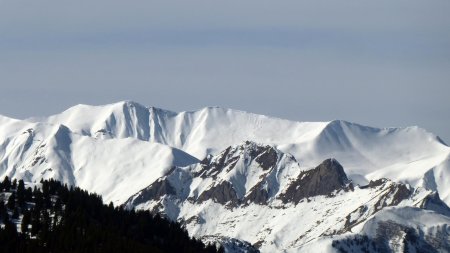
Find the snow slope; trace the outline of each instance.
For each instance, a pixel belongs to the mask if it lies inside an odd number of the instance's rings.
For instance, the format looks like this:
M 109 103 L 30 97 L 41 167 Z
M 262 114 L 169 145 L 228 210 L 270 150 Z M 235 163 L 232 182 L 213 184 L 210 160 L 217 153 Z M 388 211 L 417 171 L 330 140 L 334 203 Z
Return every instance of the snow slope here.
M 366 252 L 370 253 L 387 252 L 398 252 L 445 253 L 450 252 L 450 217 L 439 214 L 432 211 L 411 207 L 387 207 L 374 215 L 352 233 L 336 236 L 328 236 L 317 239 L 310 242 L 297 251 L 287 251 L 301 253 L 314 252 L 337 253 L 343 252 L 352 253 Z
M 23 179 L 30 184 L 38 183 L 41 178 L 53 178 L 101 194 L 106 202 L 112 201 L 116 204 L 126 203 L 130 207 L 157 210 L 185 223 L 191 234 L 204 238 L 220 238 L 231 245 L 249 245 L 246 240 L 267 252 L 283 249 L 289 252 L 298 252 L 316 243 L 325 250 L 335 251 L 326 235 L 336 233 L 358 233 L 357 228 L 387 205 L 412 206 L 427 208 L 440 207 L 439 197 L 450 205 L 450 148 L 435 135 L 417 127 L 395 128 L 374 128 L 339 120 L 327 122 L 296 122 L 224 108 L 208 107 L 197 111 L 177 113 L 152 107 L 146 107 L 130 100 L 102 106 L 77 105 L 61 113 L 49 117 L 20 120 L 0 116 L 0 177 L 8 176 Z M 338 189 L 329 196 L 314 195 L 317 180 L 323 171 L 316 167 L 324 161 L 333 168 L 336 160 L 345 168 L 346 175 L 339 182 L 331 180 L 330 187 Z M 384 177 L 391 180 L 374 181 Z M 339 168 L 334 175 L 340 178 Z M 348 178 L 353 182 L 350 189 Z M 308 177 L 311 182 L 301 180 Z M 437 200 L 426 204 L 429 199 Z M 217 217 L 219 211 L 223 216 Z
M 176 113 L 152 107 L 147 108 L 135 102 L 126 101 L 108 105 L 98 106 L 77 105 L 60 114 L 33 121 L 65 125 L 73 132 L 86 136 L 106 138 L 132 138 L 153 143 L 161 143 L 184 151 L 199 159 L 203 159 L 207 154 L 216 154 L 227 147 L 247 140 L 272 145 L 286 153 L 292 154 L 303 167 L 313 167 L 329 157 L 335 158 L 345 167 L 350 178 L 357 183 L 364 184 L 373 179 L 385 177 L 396 181 L 408 183 L 416 187 L 424 186 L 432 190 L 438 189 L 442 198 L 450 205 L 450 191 L 448 186 L 450 150 L 438 137 L 418 127 L 394 128 L 373 128 L 338 120 L 327 122 L 297 122 L 280 119 L 234 110 L 215 107 L 208 107 L 197 111 Z
M 432 192 L 423 188 L 414 189 L 407 185 L 401 184 L 385 179 L 374 181 L 363 187 L 354 186 L 348 181 L 342 168 L 336 160 L 328 159 L 314 169 L 303 171 L 294 157 L 272 147 L 249 142 L 227 148 L 217 156 L 207 158 L 198 164 L 182 168 L 176 168 L 129 199 L 126 204 L 127 208 L 145 209 L 162 214 L 171 219 L 179 221 L 186 226 L 191 235 L 201 238 L 212 236 L 234 238 L 248 242 L 264 252 L 297 252 L 310 242 L 329 235 L 341 235 L 354 230 L 358 226 L 365 223 L 371 216 L 389 206 L 414 206 L 432 209 L 450 215 L 450 209 L 436 199 Z
M 363 225 L 361 230 L 355 235 L 344 236 L 345 240 L 335 240 L 333 244 L 337 248 L 343 249 L 347 252 L 361 252 L 357 250 L 364 248 L 369 252 L 421 252 L 425 253 L 440 252 L 445 253 L 450 251 L 450 217 L 441 215 L 431 211 L 410 207 L 391 207 L 383 210 L 372 217 Z M 359 243 L 356 243 L 356 238 L 360 238 Z
M 424 186 L 431 190 L 438 190 L 445 202 L 450 204 L 450 191 L 448 186 L 450 150 L 438 137 L 418 127 L 396 128 L 373 128 L 343 121 L 319 122 L 297 122 L 274 118 L 235 110 L 213 107 L 208 107 L 197 111 L 177 113 L 152 107 L 146 107 L 132 101 L 123 101 L 118 103 L 100 106 L 77 105 L 59 114 L 44 118 L 36 118 L 25 120 L 16 120 L 0 116 L 0 160 L 4 161 L 0 167 L 0 175 L 12 175 L 13 167 L 23 163 L 25 158 L 23 154 L 10 156 L 6 149 L 11 149 L 12 144 L 19 145 L 26 150 L 30 148 L 23 143 L 11 143 L 12 139 L 19 141 L 18 136 L 29 128 L 34 130 L 34 134 L 45 136 L 53 131 L 56 126 L 63 125 L 74 135 L 98 139 L 113 139 L 117 141 L 128 138 L 149 143 L 160 143 L 183 151 L 199 159 L 203 159 L 207 154 L 216 154 L 227 147 L 247 140 L 272 145 L 282 151 L 293 155 L 303 168 L 311 168 L 328 158 L 334 157 L 345 167 L 348 175 L 354 182 L 364 184 L 373 179 L 385 177 L 396 181 L 409 183 L 415 187 Z M 63 179 L 69 182 L 74 181 L 68 176 Z M 68 164 L 64 170 L 71 170 Z
M 158 143 L 151 143 L 132 138 L 118 139 L 112 139 L 94 138 L 74 133 L 64 125 L 52 125 L 45 123 L 13 122 L 9 123 L 17 129 L 10 131 L 9 137 L 6 133 L 0 148 L 0 170 L 2 174 L 17 178 L 21 178 L 30 183 L 39 182 L 41 178 L 53 178 L 72 185 L 76 185 L 88 190 L 101 194 L 106 202 L 112 201 L 118 204 L 123 203 L 128 197 L 149 184 L 169 170 L 173 166 L 185 166 L 199 161 L 197 159 L 180 150 Z

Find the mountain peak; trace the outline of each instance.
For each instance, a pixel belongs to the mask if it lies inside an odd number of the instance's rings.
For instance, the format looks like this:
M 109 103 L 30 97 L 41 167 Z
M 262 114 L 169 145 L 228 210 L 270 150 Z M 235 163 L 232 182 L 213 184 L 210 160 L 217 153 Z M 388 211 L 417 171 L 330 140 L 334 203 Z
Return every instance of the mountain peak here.
M 127 207 L 163 212 L 171 219 L 183 222 L 191 236 L 214 235 L 232 237 L 247 241 L 264 252 L 291 251 L 326 235 L 334 235 L 358 229 L 360 224 L 376 212 L 393 205 L 416 205 L 446 214 L 448 210 L 439 198 L 450 204 L 449 175 L 449 149 L 435 136 L 418 127 L 400 128 L 373 128 L 341 120 L 326 122 L 297 122 L 218 107 L 208 107 L 195 111 L 179 113 L 142 105 L 133 101 L 127 100 L 101 106 L 78 105 L 59 114 L 33 121 L 28 120 L 16 121 L 0 116 L 0 174 L 22 179 L 31 184 L 39 182 L 40 178 L 54 178 L 100 194 L 105 201 L 122 204 L 127 200 Z M 354 187 L 349 177 L 366 182 L 371 181 L 367 186 Z M 425 198 L 432 190 L 440 193 Z M 380 178 L 393 180 L 373 181 Z M 206 157 L 201 163 L 198 158 Z
M 305 198 L 321 195 L 329 195 L 338 190 L 352 190 L 352 186 L 347 184 L 350 182 L 343 168 L 337 160 L 332 158 L 325 160 L 318 166 L 311 170 L 300 173 L 297 178 L 289 186 L 286 190 L 280 197 L 284 203 L 292 202 L 297 203 Z
M 236 166 L 240 166 L 240 170 L 243 170 L 242 173 L 249 173 L 247 170 L 249 165 L 254 161 L 258 166 L 258 167 L 264 171 L 275 167 L 280 159 L 285 154 L 273 146 L 261 144 L 251 141 L 245 141 L 237 145 L 230 146 L 215 156 L 207 156 L 202 162 L 201 170 L 196 172 L 199 175 L 203 177 L 216 176 L 225 169 L 229 172 L 233 170 Z M 295 162 L 295 158 L 291 157 Z

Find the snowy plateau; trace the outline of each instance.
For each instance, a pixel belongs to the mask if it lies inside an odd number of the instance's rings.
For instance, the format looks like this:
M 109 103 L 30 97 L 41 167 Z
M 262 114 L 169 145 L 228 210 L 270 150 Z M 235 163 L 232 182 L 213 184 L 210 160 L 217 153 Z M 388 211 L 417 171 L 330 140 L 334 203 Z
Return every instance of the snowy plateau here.
M 21 179 L 29 185 L 39 185 L 40 180 L 52 178 L 100 194 L 106 204 L 111 202 L 129 209 L 149 210 L 181 223 L 191 235 L 208 242 L 221 243 L 229 253 L 240 252 L 450 252 L 450 148 L 439 137 L 418 127 L 394 128 L 374 128 L 339 120 L 328 122 L 296 122 L 224 108 L 208 107 L 197 111 L 177 113 L 152 107 L 146 107 L 131 101 L 100 106 L 77 105 L 59 114 L 48 117 L 20 120 L 0 116 L 0 176 Z

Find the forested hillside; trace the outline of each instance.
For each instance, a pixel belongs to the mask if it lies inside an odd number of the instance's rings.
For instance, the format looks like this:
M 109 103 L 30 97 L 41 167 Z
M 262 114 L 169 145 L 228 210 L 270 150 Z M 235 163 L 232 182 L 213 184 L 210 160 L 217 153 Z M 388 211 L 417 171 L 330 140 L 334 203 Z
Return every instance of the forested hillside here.
M 53 180 L 41 181 L 41 187 L 26 188 L 23 181 L 12 180 L 7 177 L 0 184 L 0 221 L 2 225 L 0 231 L 0 252 L 187 252 L 223 252 L 223 248 L 218 249 L 214 246 L 206 246 L 200 241 L 189 237 L 188 233 L 177 224 L 143 211 L 125 210 L 121 207 L 114 207 L 112 203 L 108 205 L 103 204 L 102 199 L 99 195 L 90 193 L 77 187 L 69 187 Z

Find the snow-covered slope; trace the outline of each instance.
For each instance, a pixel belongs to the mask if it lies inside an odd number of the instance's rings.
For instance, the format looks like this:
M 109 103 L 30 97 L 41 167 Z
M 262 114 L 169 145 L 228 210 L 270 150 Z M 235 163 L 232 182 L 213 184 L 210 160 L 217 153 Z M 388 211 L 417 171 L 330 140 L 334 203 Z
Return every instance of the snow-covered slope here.
M 102 195 L 105 201 L 113 201 L 117 204 L 123 203 L 128 197 L 149 184 L 169 170 L 173 166 L 185 166 L 199 161 L 182 151 L 159 143 L 151 143 L 132 138 L 120 139 L 112 139 L 94 138 L 74 133 L 64 125 L 52 125 L 44 123 L 33 123 L 10 121 L 16 129 L 5 136 L 0 147 L 0 171 L 5 175 L 16 178 L 22 178 L 27 182 L 34 183 L 39 182 L 41 178 L 53 178 L 72 185 L 76 185 Z M 1 133 L 9 133 L 5 131 Z
M 369 218 L 365 223 L 354 229 L 353 233 L 349 233 L 337 236 L 326 236 L 312 241 L 303 246 L 300 250 L 295 252 L 304 253 L 313 252 L 336 253 L 358 253 L 365 252 L 369 253 L 388 252 L 410 252 L 433 253 L 445 253 L 450 252 L 450 217 L 431 211 L 408 206 L 404 207 L 387 207 Z
M 440 252 L 445 253 L 450 251 L 450 217 L 441 215 L 431 211 L 410 207 L 390 207 L 381 211 L 369 219 L 362 227 L 358 233 L 344 236 L 338 239 L 333 240 L 332 245 L 339 252 L 421 252 L 425 253 Z
M 450 216 L 450 210 L 434 192 L 421 188 L 414 189 L 407 185 L 396 183 L 387 179 L 372 180 L 367 186 L 355 186 L 348 179 L 341 165 L 334 159 L 327 159 L 313 169 L 303 170 L 294 158 L 273 147 L 249 142 L 244 143 L 226 149 L 217 156 L 209 157 L 198 164 L 182 168 L 176 168 L 132 197 L 127 202 L 126 207 L 148 210 L 162 214 L 173 220 L 177 220 L 186 226 L 191 234 L 197 237 L 213 236 L 233 238 L 248 242 L 264 252 L 299 251 L 306 244 L 324 236 L 345 234 L 354 230 L 358 225 L 366 223 L 367 219 L 387 206 L 416 206 L 432 210 Z
M 27 129 L 33 129 L 35 134 L 45 135 L 52 132 L 54 127 L 61 125 L 74 134 L 95 139 L 133 139 L 153 143 L 160 143 L 183 151 L 199 159 L 203 159 L 207 154 L 216 154 L 227 147 L 247 140 L 272 145 L 286 153 L 292 154 L 303 167 L 313 167 L 327 158 L 334 157 L 346 168 L 348 176 L 356 183 L 365 184 L 370 180 L 385 177 L 396 181 L 408 183 L 416 187 L 424 186 L 431 190 L 438 190 L 445 202 L 450 203 L 449 171 L 450 149 L 436 136 L 418 127 L 398 128 L 373 128 L 343 121 L 319 122 L 297 122 L 285 120 L 228 109 L 209 107 L 197 111 L 176 113 L 152 107 L 148 108 L 135 102 L 125 101 L 118 103 L 100 106 L 77 105 L 59 114 L 44 118 L 36 118 L 22 121 L 0 116 L 0 159 L 9 161 L 7 166 L 4 162 L 0 170 L 2 176 L 7 171 L 11 171 L 12 167 L 23 162 L 24 157 L 20 156 L 9 157 L 4 151 L 12 144 L 11 140 Z M 35 126 L 41 126 L 37 130 Z
M 436 136 L 418 127 L 396 128 L 373 128 L 338 120 L 327 122 L 296 122 L 224 108 L 209 107 L 196 111 L 178 113 L 146 106 L 130 101 L 123 102 L 100 106 L 77 105 L 61 113 L 49 117 L 18 120 L 0 116 L 0 177 L 7 176 L 24 179 L 29 183 L 36 183 L 42 178 L 54 178 L 101 194 L 105 200 L 121 204 L 127 200 L 127 206 L 156 210 L 185 223 L 191 233 L 206 238 L 217 238 L 232 245 L 246 245 L 244 241 L 248 241 L 265 250 L 304 248 L 313 242 L 325 240 L 323 235 L 337 233 L 348 233 L 386 206 L 395 205 L 416 206 L 441 212 L 447 212 L 440 199 L 450 205 L 450 148 Z M 216 218 L 219 211 L 224 217 Z
M 177 113 L 152 107 L 148 108 L 134 102 L 125 101 L 114 104 L 102 106 L 77 105 L 60 114 L 34 121 L 65 125 L 72 131 L 81 135 L 105 138 L 133 138 L 154 143 L 161 143 L 184 151 L 199 159 L 203 159 L 207 154 L 216 154 L 227 147 L 247 140 L 272 145 L 286 153 L 292 154 L 304 167 L 312 167 L 330 157 L 336 158 L 346 169 L 349 177 L 357 183 L 365 184 L 374 179 L 385 177 L 396 181 L 408 183 L 416 187 L 425 186 L 432 190 L 438 189 L 442 198 L 450 205 L 450 192 L 448 188 L 450 149 L 436 136 L 418 127 L 396 128 L 373 128 L 338 120 L 327 122 L 297 122 L 274 118 L 235 110 L 213 107 L 208 107 L 198 111 Z

